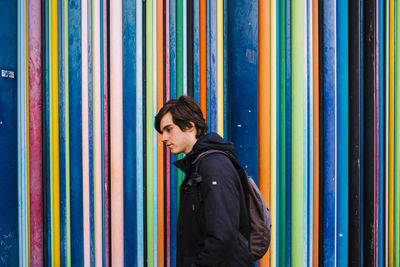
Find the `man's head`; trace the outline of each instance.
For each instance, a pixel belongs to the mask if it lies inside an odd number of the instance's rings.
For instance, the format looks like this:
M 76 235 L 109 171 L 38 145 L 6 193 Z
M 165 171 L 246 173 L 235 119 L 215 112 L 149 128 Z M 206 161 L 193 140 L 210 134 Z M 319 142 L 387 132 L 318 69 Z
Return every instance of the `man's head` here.
M 207 127 L 200 108 L 193 98 L 186 96 L 181 96 L 180 98 L 168 101 L 159 111 L 155 119 L 155 127 L 158 132 L 163 135 L 162 140 L 171 150 L 172 154 L 186 153 L 190 152 L 197 139 L 206 134 Z

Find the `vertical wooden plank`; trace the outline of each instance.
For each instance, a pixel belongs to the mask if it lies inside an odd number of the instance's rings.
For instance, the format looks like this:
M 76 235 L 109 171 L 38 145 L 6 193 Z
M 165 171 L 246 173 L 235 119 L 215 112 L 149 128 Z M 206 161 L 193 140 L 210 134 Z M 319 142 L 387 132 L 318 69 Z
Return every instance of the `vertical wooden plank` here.
M 113 266 L 122 266 L 124 258 L 123 229 L 124 229 L 123 214 L 123 132 L 123 126 L 121 121 L 123 117 L 123 82 L 122 55 L 123 51 L 122 46 L 122 0 L 113 1 L 113 3 L 110 7 L 110 29 L 114 29 L 110 33 L 110 125 L 110 135 L 111 171 L 111 258 L 111 262 Z

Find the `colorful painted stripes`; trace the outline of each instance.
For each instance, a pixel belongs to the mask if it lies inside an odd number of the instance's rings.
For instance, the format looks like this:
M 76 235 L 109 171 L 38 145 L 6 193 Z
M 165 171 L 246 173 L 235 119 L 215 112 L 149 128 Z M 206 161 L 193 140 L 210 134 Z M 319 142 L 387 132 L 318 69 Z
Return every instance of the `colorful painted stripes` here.
M 154 116 L 164 103 L 183 94 L 192 95 L 199 103 L 210 129 L 234 142 L 240 162 L 258 183 L 271 211 L 273 227 L 270 249 L 258 266 L 361 266 L 368 261 L 378 265 L 399 266 L 400 250 L 400 85 L 399 26 L 400 3 L 394 0 L 353 2 L 304 0 L 258 1 L 174 1 L 106 0 L 48 1 L 20 1 L 17 5 L 9 3 L 6 10 L 17 17 L 2 15 L 2 25 L 16 25 L 14 57 L 3 55 L 12 44 L 0 51 L 1 88 L 16 88 L 17 94 L 0 94 L 0 140 L 8 156 L 0 156 L 1 166 L 12 166 L 19 178 L 11 181 L 4 175 L 4 189 L 0 189 L 1 201 L 14 210 L 0 230 L 13 234 L 11 226 L 18 220 L 19 234 L 14 234 L 13 252 L 0 251 L 0 257 L 8 255 L 10 264 L 30 265 L 176 266 L 176 230 L 180 184 L 184 177 L 171 163 L 184 155 L 174 156 L 162 145 L 154 129 Z M 0 29 L 1 38 L 8 35 Z M 7 145 L 1 140 L 12 140 Z

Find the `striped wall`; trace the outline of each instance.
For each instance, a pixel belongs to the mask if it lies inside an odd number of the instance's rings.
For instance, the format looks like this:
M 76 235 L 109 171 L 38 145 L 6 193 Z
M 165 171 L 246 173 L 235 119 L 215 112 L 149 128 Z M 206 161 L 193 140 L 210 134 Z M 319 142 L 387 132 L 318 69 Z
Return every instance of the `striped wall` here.
M 209 129 L 234 142 L 240 162 L 257 182 L 271 211 L 272 219 L 271 248 L 257 266 L 400 266 L 400 15 L 400 0 L 332 1 L 328 0 L 230 1 L 194 0 L 190 1 L 148 0 L 30 0 L 12 1 L 0 0 L 0 30 L 0 155 L 0 266 L 175 266 L 178 193 L 184 175 L 171 164 L 184 155 L 171 155 L 154 129 L 154 116 L 166 101 L 185 95 L 193 96 L 205 115 Z

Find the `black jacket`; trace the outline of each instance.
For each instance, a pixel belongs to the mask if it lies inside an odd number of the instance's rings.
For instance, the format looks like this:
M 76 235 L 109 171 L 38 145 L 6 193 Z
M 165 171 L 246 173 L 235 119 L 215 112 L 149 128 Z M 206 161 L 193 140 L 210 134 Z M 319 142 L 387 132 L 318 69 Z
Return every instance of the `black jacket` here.
M 173 163 L 185 173 L 185 178 L 180 188 L 180 199 L 177 236 L 177 267 L 196 266 L 223 266 L 230 267 L 253 266 L 252 259 L 247 246 L 240 241 L 238 237 L 239 230 L 247 238 L 249 230 L 249 219 L 245 196 L 240 178 L 230 159 L 225 155 L 218 153 L 208 155 L 199 162 L 197 174 L 195 172 L 193 162 L 200 153 L 212 149 L 222 150 L 236 157 L 233 144 L 225 141 L 219 135 L 211 133 L 198 139 L 191 152 L 184 158 Z

